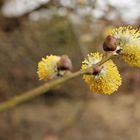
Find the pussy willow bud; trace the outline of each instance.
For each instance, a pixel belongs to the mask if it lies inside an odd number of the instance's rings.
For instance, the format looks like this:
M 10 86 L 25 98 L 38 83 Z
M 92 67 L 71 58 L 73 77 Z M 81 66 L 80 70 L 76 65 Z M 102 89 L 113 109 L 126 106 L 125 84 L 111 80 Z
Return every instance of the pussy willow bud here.
M 67 70 L 71 71 L 72 69 L 72 63 L 69 57 L 67 56 L 69 55 L 62 55 L 60 58 L 60 59 L 57 66 L 58 70 Z
M 85 59 L 82 63 L 82 67 L 81 65 L 82 70 L 86 70 L 87 69 L 93 65 L 91 73 L 84 74 L 83 77 L 84 81 L 88 84 L 91 90 L 92 91 L 98 93 L 110 94 L 114 92 L 118 89 L 121 84 L 121 77 L 118 70 L 116 66 L 113 62 L 112 60 L 109 60 L 103 64 L 102 65 L 102 66 L 95 65 L 102 61 L 104 55 L 98 52 L 95 53 L 92 53 L 88 55 L 87 59 Z
M 117 47 L 116 39 L 114 37 L 110 35 L 108 35 L 105 39 L 104 44 L 103 42 L 103 47 L 104 51 L 115 51 Z
M 122 58 L 125 62 L 131 66 L 136 67 L 140 67 L 140 29 L 134 28 L 130 26 L 121 26 L 123 27 L 119 27 L 112 30 L 112 34 L 111 35 L 115 37 L 117 40 L 117 46 L 121 47 L 120 48 L 120 50 L 118 50 L 115 52 L 122 56 Z
M 101 67 L 93 67 L 93 75 L 96 75 L 100 73 L 102 69 Z
M 98 66 L 94 66 L 88 70 L 87 74 L 92 75 L 96 75 L 100 73 L 102 69 L 103 68 Z

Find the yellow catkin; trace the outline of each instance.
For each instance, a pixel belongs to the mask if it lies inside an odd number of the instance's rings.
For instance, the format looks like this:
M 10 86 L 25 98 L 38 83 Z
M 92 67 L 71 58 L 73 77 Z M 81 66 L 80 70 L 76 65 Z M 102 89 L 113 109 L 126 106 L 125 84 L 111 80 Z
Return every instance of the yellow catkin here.
M 116 66 L 113 62 L 114 61 L 110 60 L 106 62 L 101 66 L 103 67 L 101 71 L 98 75 L 89 75 L 85 74 L 83 77 L 84 81 L 90 86 L 91 91 L 98 93 L 109 94 L 113 93 L 113 92 L 117 91 L 117 90 L 121 84 L 122 83 L 121 81 L 121 77 L 118 70 Z M 101 54 L 97 52 L 98 53 L 93 53 L 89 55 L 88 54 L 88 59 L 84 60 L 82 65 L 82 69 L 85 69 L 91 66 L 92 65 L 97 63 L 101 61 L 102 57 L 102 54 Z
M 57 70 L 58 72 L 57 67 L 57 63 L 59 62 L 60 58 L 59 56 L 51 55 L 50 56 L 46 56 L 46 58 L 42 58 L 42 59 L 38 64 L 38 71 L 37 69 L 38 76 L 40 80 L 49 80 L 53 78 L 57 75 Z
M 115 37 L 117 40 L 117 45 L 122 49 L 121 53 L 122 51 L 122 57 L 126 63 L 127 63 L 131 66 L 140 67 L 140 30 L 136 29 L 134 29 L 130 26 L 125 26 L 127 27 L 120 27 L 116 28 L 113 30 L 111 35 Z

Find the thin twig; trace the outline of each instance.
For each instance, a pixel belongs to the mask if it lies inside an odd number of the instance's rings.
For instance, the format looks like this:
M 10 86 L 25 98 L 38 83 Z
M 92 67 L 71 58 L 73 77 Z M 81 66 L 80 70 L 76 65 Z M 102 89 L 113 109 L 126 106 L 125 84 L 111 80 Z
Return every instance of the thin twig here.
M 87 56 L 88 52 L 88 48 L 82 43 L 80 37 L 79 39 L 80 33 L 75 26 L 77 26 L 73 24 L 70 18 L 68 19 L 70 27 L 73 33 L 79 47 L 82 54 L 84 58 Z
M 26 92 L 21 95 L 14 97 L 11 99 L 0 104 L 0 112 L 5 111 L 14 107 L 19 104 L 23 103 L 32 99 L 35 97 L 36 97 L 45 93 L 49 90 L 60 84 L 61 84 L 71 79 L 75 78 L 79 76 L 87 73 L 90 68 L 84 70 L 80 70 L 76 72 L 63 77 L 55 80 L 49 83 L 46 83 L 38 87 Z M 99 66 L 103 64 L 114 56 L 112 55 L 114 54 L 110 53 L 104 57 L 100 62 L 95 65 L 98 66 Z

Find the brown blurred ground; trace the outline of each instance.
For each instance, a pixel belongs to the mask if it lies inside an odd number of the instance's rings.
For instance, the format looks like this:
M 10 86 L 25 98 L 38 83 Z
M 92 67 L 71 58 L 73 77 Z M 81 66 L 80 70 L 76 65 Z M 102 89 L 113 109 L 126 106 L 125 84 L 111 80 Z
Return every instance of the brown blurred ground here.
M 136 94 L 132 95 L 123 95 L 119 95 L 109 96 L 102 96 L 90 97 L 86 102 L 81 99 L 59 98 L 43 98 L 37 99 L 30 103 L 21 106 L 17 108 L 6 113 L 2 113 L 0 117 L 1 121 L 0 122 L 0 128 L 1 132 L 0 137 L 1 140 L 8 140 L 12 139 L 13 140 L 43 140 L 49 136 L 47 135 L 52 135 L 53 139 L 68 140 L 100 140 L 104 139 L 105 140 L 120 140 L 124 139 L 131 140 L 140 139 L 140 133 L 139 135 L 140 127 L 140 116 L 139 109 L 140 107 L 139 98 Z

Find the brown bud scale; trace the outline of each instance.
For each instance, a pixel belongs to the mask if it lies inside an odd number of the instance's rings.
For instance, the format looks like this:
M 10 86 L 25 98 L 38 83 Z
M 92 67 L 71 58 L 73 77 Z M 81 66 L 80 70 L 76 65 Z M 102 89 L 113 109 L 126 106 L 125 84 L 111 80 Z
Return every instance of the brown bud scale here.
M 71 72 L 72 68 L 72 63 L 70 59 L 67 55 L 62 55 L 59 62 L 57 68 L 58 66 L 58 70 L 70 70 Z
M 117 43 L 116 38 L 110 35 L 108 35 L 105 39 L 104 44 L 103 42 L 103 47 L 104 51 L 115 51 L 117 47 Z

